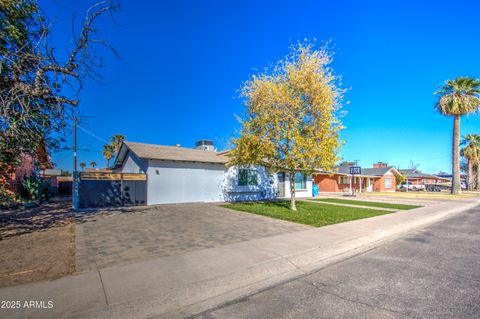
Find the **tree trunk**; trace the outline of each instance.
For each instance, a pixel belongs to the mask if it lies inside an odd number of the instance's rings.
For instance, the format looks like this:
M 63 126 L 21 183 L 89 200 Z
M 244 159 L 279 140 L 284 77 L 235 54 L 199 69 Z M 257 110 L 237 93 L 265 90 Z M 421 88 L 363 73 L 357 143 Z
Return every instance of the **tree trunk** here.
M 476 190 L 479 191 L 480 191 L 480 162 L 477 162 L 476 169 Z
M 290 182 L 291 200 L 290 209 L 293 211 L 297 211 L 295 199 L 295 172 L 291 172 L 290 175 Z
M 109 160 L 111 159 L 106 159 L 107 163 L 106 169 L 107 168 L 108 170 L 109 166 Z
M 473 190 L 473 180 L 474 182 L 473 173 L 473 164 L 471 160 L 468 160 L 468 190 L 471 191 Z
M 452 183 L 451 194 L 461 194 L 460 168 L 460 152 L 459 148 L 460 136 L 460 115 L 454 115 L 453 135 L 452 148 Z

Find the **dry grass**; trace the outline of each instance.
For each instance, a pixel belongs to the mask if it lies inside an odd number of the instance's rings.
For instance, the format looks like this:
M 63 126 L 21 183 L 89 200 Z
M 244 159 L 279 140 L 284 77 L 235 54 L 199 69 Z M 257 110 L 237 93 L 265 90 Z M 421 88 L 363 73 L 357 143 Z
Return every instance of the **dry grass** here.
M 0 287 L 8 286 L 42 280 L 49 280 L 61 277 L 70 274 L 74 272 L 74 224 L 73 222 L 65 226 L 60 226 L 8 238 L 0 240 L 0 250 L 2 253 L 0 256 Z
M 48 203 L 38 207 L 0 212 L 0 269 L 0 286 L 8 286 L 42 280 L 50 280 L 74 273 L 75 235 L 75 220 L 70 208 L 70 204 L 65 201 Z

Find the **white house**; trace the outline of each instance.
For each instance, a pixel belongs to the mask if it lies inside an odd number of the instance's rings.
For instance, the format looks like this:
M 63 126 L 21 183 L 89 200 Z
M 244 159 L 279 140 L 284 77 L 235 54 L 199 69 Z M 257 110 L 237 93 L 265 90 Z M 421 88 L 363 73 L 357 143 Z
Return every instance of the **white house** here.
M 178 146 L 168 146 L 129 142 L 123 143 L 115 161 L 115 171 L 121 173 L 145 173 L 147 177 L 147 205 L 174 203 L 235 201 L 256 200 L 266 200 L 284 197 L 290 197 L 290 177 L 284 173 L 271 174 L 264 166 L 239 166 L 227 167 L 228 157 L 227 152 L 216 152 L 211 141 L 198 141 L 195 149 L 185 148 Z M 312 182 L 311 175 L 296 173 L 296 197 L 311 197 L 312 191 Z

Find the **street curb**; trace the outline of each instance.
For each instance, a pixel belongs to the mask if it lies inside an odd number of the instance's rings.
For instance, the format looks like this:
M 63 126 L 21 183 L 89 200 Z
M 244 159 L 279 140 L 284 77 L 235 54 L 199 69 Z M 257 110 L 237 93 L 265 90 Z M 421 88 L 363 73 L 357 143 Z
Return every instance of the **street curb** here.
M 218 296 L 195 305 L 191 305 L 177 311 L 159 315 L 151 318 L 191 318 L 205 312 L 220 308 L 251 295 L 256 294 L 282 284 L 319 271 L 324 268 L 335 264 L 344 260 L 366 252 L 394 240 L 447 219 L 477 206 L 480 204 L 479 199 L 475 203 L 447 211 L 436 218 L 429 219 L 424 222 L 412 226 L 400 232 L 371 241 L 367 240 L 361 241 L 361 245 L 355 248 L 343 250 L 346 245 L 342 247 L 338 247 L 337 253 L 327 257 L 321 257 L 322 253 L 315 249 L 310 252 L 305 254 L 301 253 L 295 255 L 284 257 L 294 263 L 301 273 L 297 275 L 292 272 L 291 276 L 285 275 L 274 284 L 265 285 L 265 282 L 261 283 L 256 283 L 248 287 L 241 287 L 236 293 L 233 291 L 228 293 L 223 296 Z
M 255 249 L 271 252 L 282 252 L 277 246 L 282 244 L 273 241 L 283 239 L 290 239 L 303 235 L 304 240 L 308 239 L 326 242 L 311 248 L 297 251 L 287 254 L 280 254 L 264 262 L 242 265 L 226 272 L 219 272 L 217 276 L 212 276 L 182 285 L 177 285 L 173 291 L 167 287 L 158 287 L 158 292 L 111 305 L 105 308 L 75 314 L 73 318 L 125 318 L 138 317 L 161 318 L 180 318 L 191 317 L 206 311 L 226 304 L 293 279 L 312 273 L 341 260 L 359 254 L 411 232 L 428 226 L 470 209 L 480 204 L 480 199 L 468 199 L 434 205 L 385 215 L 288 234 L 270 237 L 239 244 L 229 245 L 233 248 L 248 245 Z M 335 236 L 336 232 L 348 231 L 353 226 L 361 234 L 342 240 Z M 329 242 L 329 235 L 339 240 Z M 403 219 L 402 223 L 392 223 L 392 221 Z

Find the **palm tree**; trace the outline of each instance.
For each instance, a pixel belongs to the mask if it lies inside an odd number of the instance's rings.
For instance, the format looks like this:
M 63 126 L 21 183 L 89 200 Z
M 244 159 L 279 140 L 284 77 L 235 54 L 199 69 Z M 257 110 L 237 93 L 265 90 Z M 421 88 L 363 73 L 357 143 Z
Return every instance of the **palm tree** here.
M 120 134 L 116 134 L 112 136 L 110 145 L 111 144 L 114 150 L 114 152 L 118 153 L 122 144 L 125 139 L 125 136 Z
M 474 165 L 477 166 L 477 178 L 480 173 L 478 170 L 478 162 L 480 158 L 480 134 L 466 134 L 462 139 L 460 144 L 465 146 L 461 151 L 461 155 L 467 160 L 468 180 L 468 190 L 473 190 L 473 169 Z
M 476 171 L 476 191 L 480 191 L 480 157 L 478 161 L 477 160 Z
M 82 171 L 84 171 L 86 166 L 86 163 L 84 162 L 82 162 L 79 164 L 82 169 Z
M 460 153 L 459 149 L 460 135 L 460 117 L 463 115 L 475 112 L 478 108 L 480 104 L 480 99 L 478 95 L 480 92 L 480 81 L 474 78 L 462 77 L 458 77 L 453 80 L 447 80 L 443 86 L 441 86 L 439 91 L 435 92 L 438 98 L 435 104 L 435 109 L 441 114 L 449 116 L 453 116 L 454 120 L 453 129 L 452 154 L 452 194 L 457 194 L 461 193 L 460 174 Z
M 95 161 L 92 161 L 90 164 L 92 168 L 95 168 L 97 164 Z
M 110 144 L 105 144 L 102 153 L 107 162 L 106 166 L 108 169 L 109 165 L 109 162 L 111 158 L 113 158 L 115 152 L 113 146 Z

